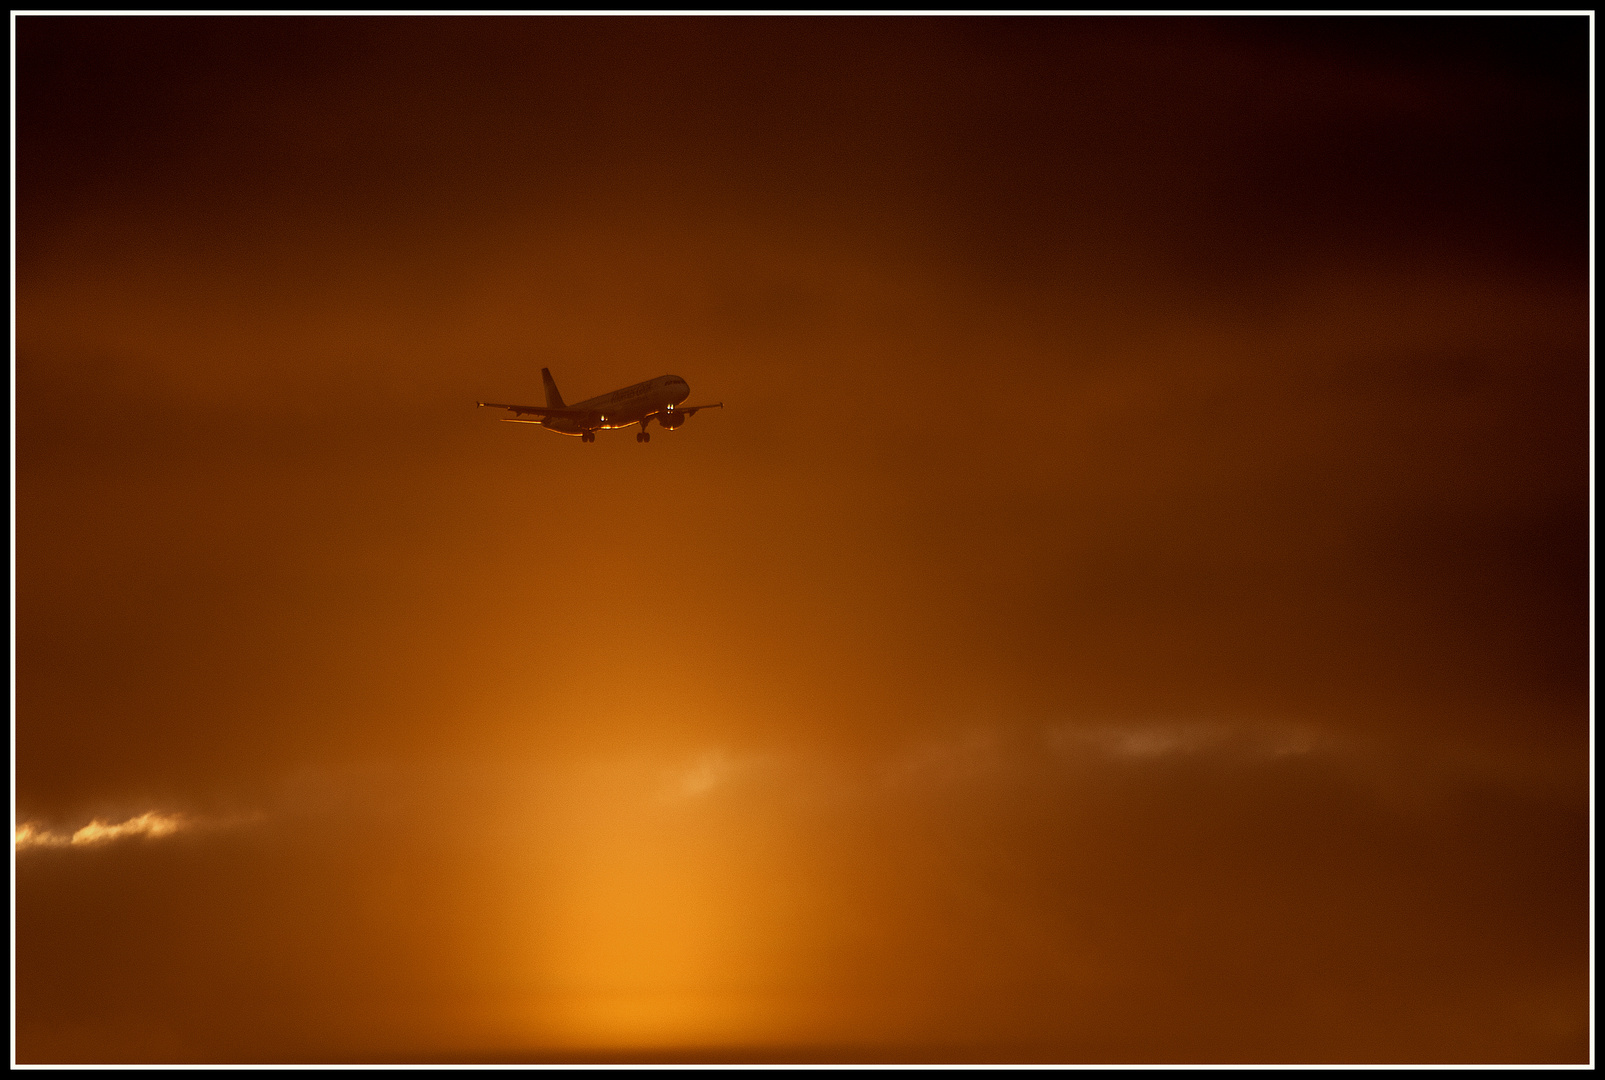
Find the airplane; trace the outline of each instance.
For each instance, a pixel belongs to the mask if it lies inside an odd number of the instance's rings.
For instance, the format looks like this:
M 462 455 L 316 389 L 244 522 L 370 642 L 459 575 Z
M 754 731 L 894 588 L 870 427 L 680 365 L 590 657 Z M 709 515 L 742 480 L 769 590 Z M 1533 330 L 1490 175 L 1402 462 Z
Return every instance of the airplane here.
M 505 422 L 533 423 L 560 434 L 580 437 L 583 442 L 595 442 L 596 430 L 623 428 L 639 424 L 641 429 L 636 435 L 637 442 L 650 442 L 648 423 L 655 417 L 661 426 L 670 430 L 680 427 L 692 415 L 703 408 L 722 408 L 722 403 L 685 407 L 680 404 L 689 396 L 689 385 L 679 376 L 668 375 L 566 406 L 548 368 L 542 368 L 546 406 L 519 405 L 478 402 L 478 407 L 510 409 L 515 415 L 501 419 Z

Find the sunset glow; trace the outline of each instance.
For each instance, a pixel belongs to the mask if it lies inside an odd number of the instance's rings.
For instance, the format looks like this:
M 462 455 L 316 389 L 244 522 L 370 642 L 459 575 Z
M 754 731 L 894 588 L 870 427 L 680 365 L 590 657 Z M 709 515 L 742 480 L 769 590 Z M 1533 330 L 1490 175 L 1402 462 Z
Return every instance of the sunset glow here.
M 16 16 L 15 1051 L 17 1065 L 1577 1065 L 1591 1057 L 1589 16 Z M 684 400 L 659 438 L 632 386 Z

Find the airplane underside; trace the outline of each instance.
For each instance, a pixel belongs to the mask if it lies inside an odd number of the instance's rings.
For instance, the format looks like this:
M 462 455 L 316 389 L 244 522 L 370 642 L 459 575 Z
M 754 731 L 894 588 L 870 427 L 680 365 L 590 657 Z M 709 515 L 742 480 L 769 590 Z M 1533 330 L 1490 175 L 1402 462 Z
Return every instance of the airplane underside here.
M 538 418 L 506 418 L 505 422 L 537 424 L 548 430 L 561 435 L 580 438 L 586 442 L 595 441 L 595 432 L 599 430 L 612 430 L 639 426 L 641 430 L 637 434 L 637 442 L 650 442 L 650 435 L 646 430 L 647 424 L 655 417 L 659 417 L 661 426 L 672 429 L 681 425 L 684 419 L 676 417 L 672 423 L 662 424 L 660 414 L 654 413 L 628 420 L 617 417 L 609 417 L 592 425 L 582 426 L 570 420 L 551 418 L 542 420 Z

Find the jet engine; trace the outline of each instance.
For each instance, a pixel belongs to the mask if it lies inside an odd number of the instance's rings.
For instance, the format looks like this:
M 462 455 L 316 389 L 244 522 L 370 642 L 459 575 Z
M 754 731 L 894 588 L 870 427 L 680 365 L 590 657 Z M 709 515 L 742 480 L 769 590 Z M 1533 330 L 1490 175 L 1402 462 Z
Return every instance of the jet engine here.
M 661 412 L 658 417 L 659 423 L 665 428 L 672 429 L 683 425 L 688 417 L 687 414 L 670 412 Z

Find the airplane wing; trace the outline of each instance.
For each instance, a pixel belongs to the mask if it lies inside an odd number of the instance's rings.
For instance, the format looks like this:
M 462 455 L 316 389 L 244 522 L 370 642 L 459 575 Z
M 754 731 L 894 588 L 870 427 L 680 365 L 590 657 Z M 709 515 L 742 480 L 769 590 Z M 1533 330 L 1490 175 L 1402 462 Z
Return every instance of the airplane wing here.
M 488 407 L 508 409 L 514 412 L 515 416 L 521 416 L 525 414 L 533 414 L 545 417 L 559 416 L 578 417 L 589 415 L 589 411 L 564 408 L 552 408 L 544 406 L 535 406 L 478 402 L 477 407 Z
M 694 406 L 687 407 L 677 406 L 667 411 L 677 414 L 683 414 L 689 416 L 702 409 L 709 408 L 722 408 L 723 402 Z

